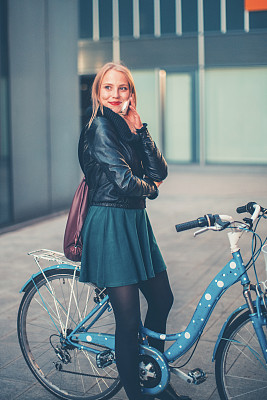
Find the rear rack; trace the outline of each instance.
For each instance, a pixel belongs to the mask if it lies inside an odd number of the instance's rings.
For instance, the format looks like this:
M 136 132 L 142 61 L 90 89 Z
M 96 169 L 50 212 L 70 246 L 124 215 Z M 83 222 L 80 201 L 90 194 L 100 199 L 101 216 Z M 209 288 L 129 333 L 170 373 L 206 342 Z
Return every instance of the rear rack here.
M 46 249 L 41 249 L 33 251 L 32 251 L 28 253 L 28 255 L 33 256 L 38 265 L 37 259 L 41 259 L 55 262 L 58 264 L 66 264 L 76 266 L 80 266 L 80 262 L 74 262 L 67 259 L 63 253 L 58 252 Z

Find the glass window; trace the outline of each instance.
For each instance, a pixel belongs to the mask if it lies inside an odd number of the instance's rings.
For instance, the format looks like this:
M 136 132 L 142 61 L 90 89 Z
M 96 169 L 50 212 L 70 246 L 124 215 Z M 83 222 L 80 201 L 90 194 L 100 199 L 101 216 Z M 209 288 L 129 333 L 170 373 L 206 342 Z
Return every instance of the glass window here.
M 176 12 L 175 5 L 175 0 L 161 0 L 160 3 L 160 16 L 161 30 L 161 34 L 167 34 L 174 33 L 176 32 L 175 19 Z
M 142 121 L 147 123 L 151 135 L 156 142 L 160 149 L 160 142 L 159 119 L 159 107 L 158 100 L 159 96 L 158 91 L 158 85 L 156 72 L 153 70 L 133 70 L 132 73 L 134 79 L 137 95 L 137 109 L 140 115 Z
M 192 78 L 190 74 L 186 73 L 168 73 L 166 77 L 166 97 L 165 120 L 165 136 L 164 140 L 165 144 L 165 155 L 168 161 L 179 162 L 192 162 Z
M 79 0 L 79 34 L 81 39 L 86 38 L 92 38 L 93 27 L 92 20 L 92 14 L 93 16 L 92 7 L 92 0 Z
M 7 5 L 6 0 L 0 2 L 0 116 L 1 114 L 0 123 L 0 180 L 1 184 L 0 197 L 0 226 L 4 226 L 11 222 L 12 213 L 11 206 L 11 188 L 10 157 L 8 113 L 8 82 L 7 39 Z
M 112 18 L 113 14 L 112 9 L 112 0 L 99 0 L 99 16 L 100 34 L 100 38 L 108 37 L 112 38 Z
M 226 0 L 226 26 L 227 30 L 244 30 L 244 0 Z
M 250 12 L 249 15 L 249 22 L 250 30 L 265 29 L 267 28 L 267 11 L 259 11 L 255 12 Z
M 204 6 L 204 31 L 220 31 L 220 0 L 205 0 L 203 4 Z
M 242 68 L 216 69 L 206 70 L 205 75 L 205 91 L 206 95 L 205 112 L 206 152 L 208 162 L 222 163 L 267 164 L 267 137 L 266 133 L 267 119 L 266 107 L 267 97 L 267 67 L 256 67 L 254 68 Z
M 119 0 L 119 28 L 120 36 L 132 36 L 133 34 L 133 0 Z
M 142 0 L 144 1 L 139 1 L 139 5 L 140 23 L 140 35 L 154 35 L 154 0 Z
M 197 0 L 182 0 L 182 31 L 183 33 L 190 32 L 197 32 L 198 28 L 197 7 Z

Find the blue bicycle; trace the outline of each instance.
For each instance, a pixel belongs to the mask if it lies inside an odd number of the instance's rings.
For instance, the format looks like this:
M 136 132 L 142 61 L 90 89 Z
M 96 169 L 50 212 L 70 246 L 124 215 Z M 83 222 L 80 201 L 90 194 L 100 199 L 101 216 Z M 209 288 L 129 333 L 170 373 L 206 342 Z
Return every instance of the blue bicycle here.
M 214 278 L 204 292 L 185 331 L 173 334 L 164 334 L 151 331 L 140 325 L 140 381 L 143 392 L 152 395 L 163 391 L 169 382 L 171 372 L 189 383 L 200 384 L 206 380 L 205 372 L 198 368 L 186 373 L 171 364 L 195 345 L 196 346 L 216 304 L 229 287 L 240 281 L 245 302 L 228 317 L 219 334 L 213 355 L 217 387 L 221 400 L 237 399 L 251 400 L 267 398 L 267 291 L 266 282 L 259 282 L 256 270 L 255 262 L 267 237 L 262 241 L 256 232 L 260 220 L 267 218 L 267 210 L 253 202 L 238 208 L 237 212 L 247 212 L 252 215 L 241 222 L 234 221 L 232 217 L 225 215 L 207 215 L 196 220 L 176 225 L 177 231 L 200 227 L 195 235 L 210 230 L 222 231 L 227 230 L 232 254 L 231 259 Z M 20 291 L 24 293 L 18 313 L 18 338 L 23 355 L 32 373 L 46 389 L 61 399 L 84 400 L 110 399 L 122 388 L 116 367 L 114 329 L 115 325 L 112 309 L 105 291 L 92 285 L 79 282 L 80 266 L 76 263 L 71 263 L 64 258 L 63 254 L 47 250 L 40 250 L 29 253 L 34 258 L 40 270 L 27 281 Z M 238 240 L 245 231 L 252 234 L 252 255 L 250 260 L 244 265 L 238 245 Z M 174 342 L 162 353 L 148 345 L 148 337 L 152 337 L 168 342 Z M 252 266 L 256 279 L 255 285 L 250 282 L 248 271 Z M 53 266 L 43 267 L 43 262 L 54 262 Z

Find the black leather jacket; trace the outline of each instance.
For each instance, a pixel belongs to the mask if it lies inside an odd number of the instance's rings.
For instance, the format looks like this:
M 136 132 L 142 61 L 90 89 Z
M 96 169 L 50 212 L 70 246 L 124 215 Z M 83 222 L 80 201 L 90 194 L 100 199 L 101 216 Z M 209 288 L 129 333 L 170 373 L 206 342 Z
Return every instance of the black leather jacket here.
M 108 206 L 126 208 L 145 208 L 145 201 L 146 197 L 153 199 L 157 197 L 159 191 L 153 181 L 163 181 L 167 175 L 167 165 L 165 160 L 157 148 L 148 131 L 145 123 L 142 129 L 138 130 L 138 134 L 133 134 L 123 118 L 108 108 L 104 107 L 103 114 L 99 111 L 90 127 L 86 126 L 82 131 L 79 142 L 79 148 L 78 152 L 80 164 L 89 186 L 90 204 L 93 205 Z

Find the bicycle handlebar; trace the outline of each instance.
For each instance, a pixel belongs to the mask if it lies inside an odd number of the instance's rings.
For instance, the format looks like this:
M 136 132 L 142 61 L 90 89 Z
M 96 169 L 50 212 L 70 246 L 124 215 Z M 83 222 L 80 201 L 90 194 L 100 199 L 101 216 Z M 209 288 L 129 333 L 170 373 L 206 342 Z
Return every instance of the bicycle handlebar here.
M 175 225 L 176 231 L 179 232 L 195 228 L 202 227 L 211 227 L 218 224 L 219 220 L 221 229 L 223 229 L 230 224 L 230 219 L 227 219 L 228 223 L 221 224 L 222 222 L 219 215 L 214 215 L 208 214 L 203 217 L 198 218 L 198 219 L 182 223 Z M 237 213 L 249 212 L 253 217 L 249 218 L 251 225 L 256 220 L 261 212 L 266 213 L 267 209 L 260 206 L 254 202 L 249 202 L 247 205 L 241 206 L 236 209 Z
M 200 227 L 213 226 L 215 222 L 215 217 L 216 216 L 209 214 L 199 218 L 198 219 L 175 225 L 176 231 L 179 232 L 191 229 Z

